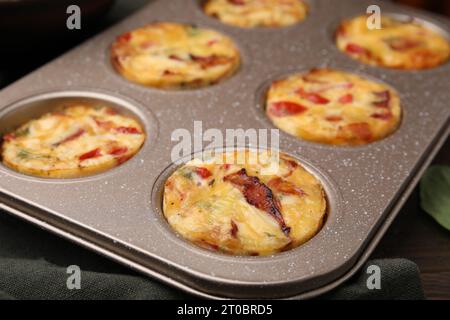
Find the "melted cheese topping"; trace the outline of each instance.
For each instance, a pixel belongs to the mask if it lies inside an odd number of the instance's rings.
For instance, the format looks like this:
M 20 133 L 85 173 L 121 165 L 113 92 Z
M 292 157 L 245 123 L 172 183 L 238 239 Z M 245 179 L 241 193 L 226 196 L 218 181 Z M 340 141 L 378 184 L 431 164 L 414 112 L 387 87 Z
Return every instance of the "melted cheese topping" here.
M 401 110 L 399 96 L 395 91 L 386 85 L 368 80 L 356 75 L 328 69 L 315 69 L 305 74 L 295 74 L 285 79 L 276 81 L 272 85 L 267 96 L 266 114 L 277 127 L 286 132 L 299 138 L 315 142 L 336 145 L 355 145 L 366 144 L 384 138 L 393 132 L 399 125 L 401 121 Z
M 367 17 L 361 16 L 356 18 L 343 22 L 338 31 L 336 40 L 338 48 L 352 57 L 367 64 L 391 68 L 410 70 L 415 70 L 432 68 L 442 64 L 448 61 L 450 57 L 450 45 L 448 40 L 438 33 L 422 24 L 414 21 L 410 22 L 402 22 L 389 17 L 382 17 L 382 28 L 371 30 L 367 27 Z
M 137 121 L 129 117 L 119 114 L 111 108 L 104 106 L 92 107 L 82 103 L 75 103 L 60 110 L 46 114 L 37 119 L 29 121 L 15 131 L 4 136 L 2 148 L 2 160 L 6 166 L 23 173 L 42 177 L 57 178 L 71 178 L 89 175 L 101 172 L 122 164 L 138 152 L 145 140 L 145 135 L 141 126 Z
M 131 31 L 118 37 L 111 49 L 112 62 L 117 71 L 130 81 L 149 86 L 161 88 L 179 88 L 186 87 L 190 88 L 210 85 L 230 76 L 238 69 L 240 62 L 240 53 L 231 39 L 213 30 L 198 28 L 194 26 L 171 23 L 154 23 L 142 28 Z
M 210 159 L 203 161 L 196 159 L 181 167 L 172 174 L 165 184 L 163 208 L 165 217 L 174 230 L 186 239 L 204 248 L 236 255 L 269 255 L 296 247 L 311 239 L 321 228 L 326 212 L 326 199 L 320 182 L 294 159 L 282 154 L 279 161 L 271 157 L 267 151 L 257 153 L 247 150 L 236 152 L 216 155 Z M 280 211 L 286 224 L 291 230 L 286 235 L 275 218 L 266 212 L 249 203 L 242 191 L 225 178 L 231 174 L 239 172 L 243 167 L 250 177 L 257 177 L 263 183 L 271 188 L 275 202 L 279 203 Z M 281 181 L 290 188 L 273 188 L 273 181 Z
M 209 15 L 216 17 L 224 23 L 236 26 L 248 28 L 257 27 L 279 27 L 292 25 L 304 20 L 308 13 L 308 6 L 301 0 L 208 0 L 204 6 L 204 12 Z

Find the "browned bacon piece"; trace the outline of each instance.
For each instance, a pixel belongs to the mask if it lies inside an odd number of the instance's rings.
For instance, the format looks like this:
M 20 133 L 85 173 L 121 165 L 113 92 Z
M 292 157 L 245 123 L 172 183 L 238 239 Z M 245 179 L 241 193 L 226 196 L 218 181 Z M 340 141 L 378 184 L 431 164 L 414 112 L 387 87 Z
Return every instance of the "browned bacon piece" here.
M 263 183 L 256 177 L 248 176 L 245 169 L 242 169 L 237 172 L 224 177 L 224 181 L 228 181 L 238 188 L 243 194 L 249 204 L 257 208 L 266 212 L 274 218 L 279 224 L 283 232 L 287 235 L 290 233 L 290 227 L 286 226 L 284 219 L 280 211 L 280 206 L 278 202 L 275 198 L 270 188 Z
M 209 56 L 205 56 L 205 57 L 193 55 L 191 54 L 190 56 L 191 60 L 197 63 L 199 63 L 202 69 L 206 69 L 212 67 L 223 64 L 226 64 L 230 62 L 230 59 L 226 57 L 214 55 Z
M 390 101 L 391 99 L 391 95 L 390 91 L 386 90 L 387 91 L 379 92 L 374 92 L 374 94 L 379 100 L 374 102 L 373 105 L 379 108 L 389 108 Z
M 296 186 L 292 183 L 288 181 L 284 180 L 280 178 L 274 178 L 268 182 L 268 186 L 272 189 L 280 192 L 286 194 L 301 196 L 305 196 L 305 192 L 300 188 Z

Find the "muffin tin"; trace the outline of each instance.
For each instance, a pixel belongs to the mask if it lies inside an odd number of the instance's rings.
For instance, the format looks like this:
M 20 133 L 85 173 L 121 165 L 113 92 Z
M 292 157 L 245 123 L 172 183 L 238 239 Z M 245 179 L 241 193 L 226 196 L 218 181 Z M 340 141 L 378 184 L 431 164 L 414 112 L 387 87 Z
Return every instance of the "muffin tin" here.
M 363 65 L 340 52 L 333 43 L 333 31 L 342 19 L 364 13 L 372 1 L 351 0 L 341 1 L 339 6 L 332 0 L 309 0 L 311 11 L 306 21 L 291 27 L 281 28 L 242 29 L 226 25 L 202 13 L 199 1 L 174 0 L 170 1 L 157 0 L 127 19 L 17 82 L 0 92 L 0 135 L 30 118 L 48 111 L 53 102 L 66 98 L 99 99 L 137 117 L 145 127 L 147 140 L 139 153 L 123 165 L 107 172 L 85 178 L 65 180 L 43 179 L 20 174 L 0 165 L 0 207 L 20 217 L 173 286 L 202 297 L 217 298 L 311 298 L 332 289 L 353 275 L 366 260 L 411 192 L 425 169 L 448 135 L 450 93 L 448 89 L 449 63 L 430 70 L 413 72 L 389 70 Z M 295 71 L 307 70 L 314 67 L 328 67 L 354 72 L 383 81 L 397 90 L 401 96 L 404 114 L 400 128 L 386 139 L 365 146 L 353 147 L 336 147 L 305 142 L 280 131 L 280 150 L 298 159 L 322 181 L 328 197 L 329 211 L 326 223 L 316 237 L 296 249 L 269 257 L 237 257 L 206 251 L 183 240 L 171 230 L 161 214 L 163 183 L 176 167 L 171 161 L 171 133 L 178 128 L 193 130 L 195 120 L 203 121 L 203 128 L 242 128 L 270 129 L 275 128 L 265 116 L 261 100 L 269 81 Z M 234 76 L 214 86 L 195 90 L 168 91 L 148 88 L 129 82 L 116 74 L 109 62 L 109 48 L 116 36 L 153 21 L 171 21 L 195 24 L 215 29 L 233 38 L 241 50 L 243 66 Z M 433 24 L 445 32 L 450 32 L 450 20 L 382 2 L 383 12 L 412 15 Z

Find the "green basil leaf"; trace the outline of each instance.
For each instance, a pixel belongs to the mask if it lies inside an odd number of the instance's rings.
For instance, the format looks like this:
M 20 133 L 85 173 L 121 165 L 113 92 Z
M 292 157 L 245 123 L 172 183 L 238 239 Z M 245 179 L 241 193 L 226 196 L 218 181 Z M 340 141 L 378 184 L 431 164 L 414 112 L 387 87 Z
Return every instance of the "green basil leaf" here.
M 420 185 L 421 207 L 429 214 L 441 225 L 445 228 L 450 231 L 450 167 L 446 166 L 433 166 L 428 169 L 421 181 Z

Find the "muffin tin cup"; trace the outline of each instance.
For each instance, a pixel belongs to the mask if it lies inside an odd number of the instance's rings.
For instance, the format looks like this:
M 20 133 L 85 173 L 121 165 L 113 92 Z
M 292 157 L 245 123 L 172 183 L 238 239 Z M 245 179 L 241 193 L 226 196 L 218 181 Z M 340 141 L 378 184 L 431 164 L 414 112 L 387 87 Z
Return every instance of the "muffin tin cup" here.
M 225 25 L 201 13 L 197 1 L 174 0 L 170 1 L 156 0 L 139 12 L 0 92 L 0 130 L 2 134 L 21 122 L 46 111 L 42 104 L 38 107 L 32 104 L 54 97 L 79 97 L 99 99 L 111 103 L 137 117 L 146 129 L 147 139 L 139 153 L 120 167 L 91 177 L 63 180 L 42 179 L 23 175 L 0 165 L 0 206 L 13 214 L 175 287 L 202 297 L 215 298 L 309 298 L 330 290 L 352 275 L 365 261 L 415 186 L 424 170 L 448 135 L 450 93 L 446 82 L 450 69 L 449 63 L 434 69 L 410 72 L 391 70 L 363 65 L 342 53 L 333 44 L 330 33 L 337 21 L 364 13 L 372 1 L 348 0 L 337 6 L 332 0 L 315 0 L 308 17 L 304 22 L 286 28 L 246 29 Z M 360 147 L 335 147 L 302 141 L 280 131 L 279 150 L 297 159 L 323 183 L 328 198 L 329 215 L 321 231 L 312 239 L 298 248 L 269 257 L 238 257 L 211 252 L 197 247 L 178 237 L 168 225 L 161 213 L 163 182 L 178 167 L 171 161 L 171 150 L 177 143 L 170 140 L 173 130 L 184 128 L 192 132 L 194 121 L 202 121 L 204 131 L 210 128 L 227 129 L 275 129 L 261 107 L 261 96 L 269 81 L 275 77 L 314 67 L 328 67 L 357 73 L 389 84 L 401 95 L 404 117 L 399 129 L 386 139 Z M 149 88 L 129 82 L 117 75 L 109 63 L 108 49 L 117 35 L 151 22 L 164 21 L 192 23 L 211 28 L 230 36 L 243 52 L 242 67 L 235 75 L 211 87 L 178 91 Z M 411 15 L 430 22 L 446 32 L 450 32 L 450 21 L 388 3 L 382 3 L 382 11 Z
M 23 99 L 1 110 L 0 111 L 0 136 L 12 131 L 29 120 L 35 119 L 49 112 L 57 110 L 66 103 L 80 102 L 93 106 L 97 103 L 101 105 L 110 107 L 124 115 L 135 119 L 140 123 L 147 135 L 153 136 L 157 136 L 158 130 L 158 122 L 151 112 L 142 107 L 139 107 L 137 103 L 127 98 L 118 96 L 111 93 L 103 92 L 90 89 L 81 89 L 79 90 L 57 90 L 34 95 Z M 22 179 L 34 180 L 51 183 L 66 183 L 81 182 L 91 179 L 95 179 L 104 175 L 113 175 L 118 170 L 120 170 L 136 157 L 140 158 L 139 154 L 142 149 L 148 149 L 152 141 L 145 141 L 141 149 L 129 160 L 122 165 L 103 172 L 78 178 L 63 179 L 47 178 L 23 174 L 9 168 L 2 163 L 0 165 L 4 170 L 8 170 L 10 174 Z

